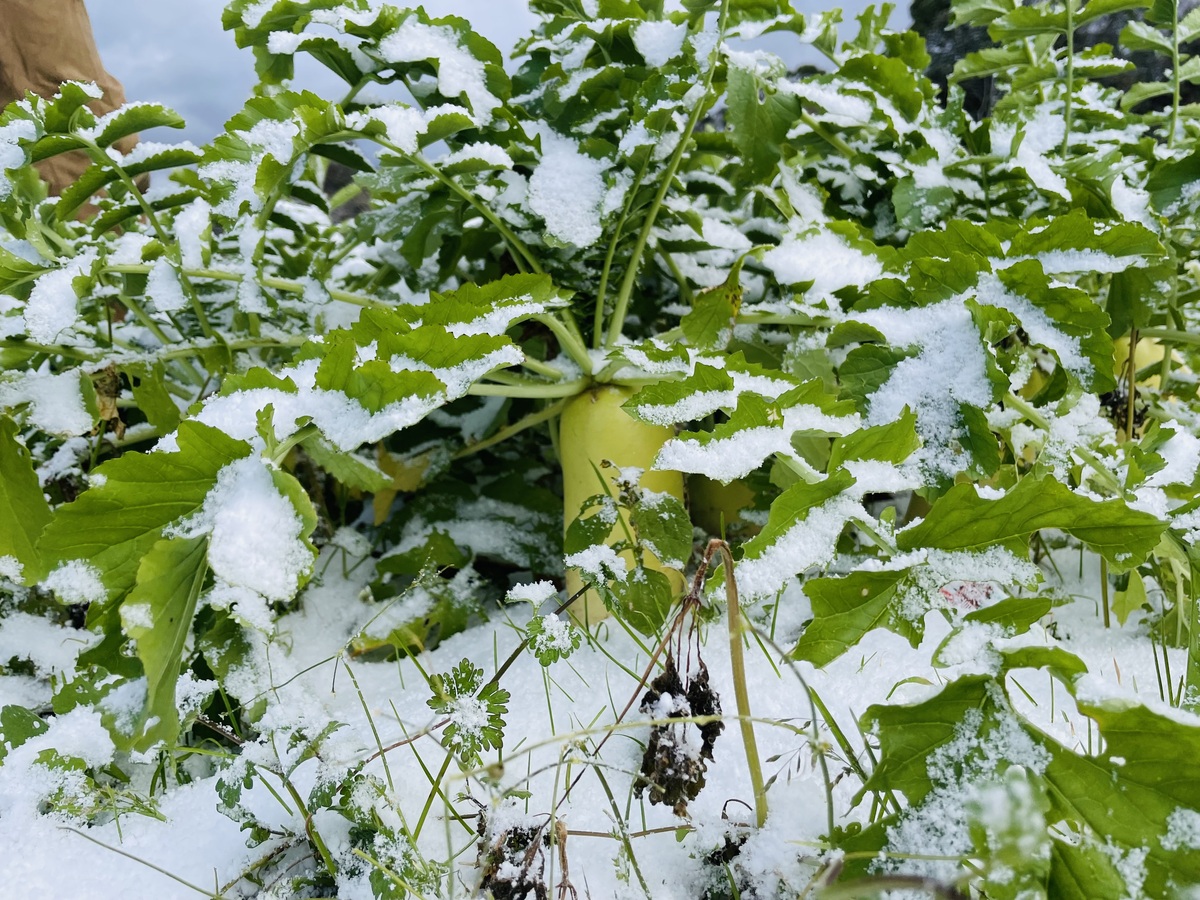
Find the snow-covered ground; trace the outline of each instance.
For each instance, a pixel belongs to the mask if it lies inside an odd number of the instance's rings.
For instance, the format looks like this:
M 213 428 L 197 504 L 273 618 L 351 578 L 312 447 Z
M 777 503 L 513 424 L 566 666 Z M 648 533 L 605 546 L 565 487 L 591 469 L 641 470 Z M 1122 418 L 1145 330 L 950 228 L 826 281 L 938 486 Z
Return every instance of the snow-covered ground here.
M 345 648 L 381 610 L 361 593 L 371 574 L 369 563 L 350 570 L 326 550 L 320 577 L 231 683 L 253 682 L 265 705 L 257 725 L 263 737 L 233 755 L 233 742 L 215 743 L 203 724 L 194 727 L 195 750 L 181 764 L 193 781 L 163 789 L 157 753 L 138 762 L 117 754 L 96 710 L 84 707 L 48 720 L 50 729 L 9 752 L 0 770 L 0 874 L 16 896 L 32 898 L 147 898 L 249 895 L 259 890 L 244 874 L 264 879 L 265 896 L 291 897 L 290 881 L 312 863 L 306 824 L 343 866 L 338 897 L 371 897 L 366 881 L 371 868 L 349 852 L 350 823 L 335 811 L 314 809 L 307 824 L 287 788 L 263 769 L 291 770 L 291 788 L 306 798 L 319 779 L 342 778 L 359 762 L 388 789 L 369 801 L 383 823 L 421 825 L 419 847 L 427 860 L 452 860 L 452 891 L 470 897 L 479 884 L 474 813 L 482 807 L 491 821 L 490 842 L 513 826 L 546 826 L 554 815 L 566 829 L 569 879 L 583 897 L 644 896 L 638 872 L 652 898 L 695 898 L 703 887 L 700 859 L 721 846 L 730 823 L 753 823 L 753 797 L 746 757 L 736 720 L 717 739 L 705 786 L 689 807 L 688 820 L 633 796 L 632 786 L 650 729 L 639 706 L 648 651 L 610 620 L 568 659 L 544 668 L 529 651 L 522 654 L 500 680 L 510 693 L 502 753 L 484 752 L 484 769 L 464 774 L 451 762 L 443 781 L 443 796 L 431 795 L 430 780 L 447 759 L 435 732 L 378 755 L 378 750 L 420 734 L 441 719 L 426 703 L 432 695 L 420 670 L 445 673 L 467 656 L 490 677 L 521 641 L 532 607 L 521 603 L 446 641 L 419 660 L 369 662 L 351 657 Z M 862 744 L 856 720 L 872 704 L 924 700 L 960 674 L 991 671 L 984 639 L 952 667 L 933 669 L 929 659 L 952 628 L 941 612 L 932 612 L 919 648 L 887 631 L 873 631 L 854 649 L 821 670 L 782 660 L 761 641 L 746 640 L 747 681 L 771 810 L 765 829 L 751 832 L 734 863 L 769 895 L 808 884 L 822 855 L 830 799 L 836 825 L 867 820 L 869 803 L 852 804 L 861 783 L 846 768 L 824 722 L 818 725 L 829 773 L 814 755 L 811 708 L 800 679 L 808 681 L 852 743 Z M 1059 559 L 1069 582 L 1059 588 L 1070 600 L 1033 628 L 1025 643 L 1059 644 L 1082 657 L 1105 692 L 1136 692 L 1147 703 L 1159 705 L 1155 655 L 1138 613 L 1106 629 L 1097 610 L 1097 560 L 1086 559 L 1078 582 L 1074 554 Z M 0 618 L 0 659 L 31 659 L 39 674 L 0 676 L 0 705 L 40 706 L 50 700 L 49 678 L 69 673 L 86 634 L 18 613 Z M 48 750 L 100 767 L 112 760 L 134 776 L 133 793 L 147 798 L 143 811 L 96 811 L 91 824 L 61 811 L 43 813 L 52 797 L 70 797 L 80 776 L 43 765 Z M 1092 732 L 1069 696 L 1042 671 L 1015 672 L 1019 713 L 1069 748 L 1087 752 Z M 728 639 L 723 617 L 702 627 L 702 654 L 727 716 L 735 712 Z M 251 848 L 236 818 L 222 813 L 219 778 L 231 768 L 250 777 L 240 803 L 264 831 L 266 840 Z M 808 613 L 804 593 L 789 589 L 774 625 L 776 643 L 789 648 Z M 317 756 L 298 763 L 291 736 L 319 734 L 331 722 L 345 723 L 320 744 Z M 927 829 L 912 852 L 957 854 L 945 834 Z M 557 846 L 544 855 L 546 884 L 559 883 L 561 862 Z M 1171 650 L 1172 671 L 1183 672 L 1183 653 Z M 204 693 L 204 686 L 187 683 L 182 700 Z M 623 724 L 613 725 L 632 700 Z

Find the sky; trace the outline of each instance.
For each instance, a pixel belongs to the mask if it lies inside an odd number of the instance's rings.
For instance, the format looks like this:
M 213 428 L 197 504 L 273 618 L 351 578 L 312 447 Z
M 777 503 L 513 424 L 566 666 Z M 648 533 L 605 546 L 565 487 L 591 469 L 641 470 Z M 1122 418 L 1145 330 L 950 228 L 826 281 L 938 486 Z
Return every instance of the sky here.
M 87 4 L 101 55 L 107 69 L 123 83 L 129 100 L 159 101 L 181 113 L 188 125 L 181 133 L 148 135 L 149 139 L 163 141 L 188 139 L 201 146 L 223 130 L 224 122 L 241 108 L 255 81 L 251 51 L 237 49 L 232 35 L 220 27 L 224 0 L 88 0 Z M 468 19 L 505 54 L 535 21 L 524 0 L 427 0 L 422 4 L 432 16 L 454 14 Z M 298 56 L 296 86 L 330 97 L 342 92 L 341 81 L 302 54 Z M 842 5 L 848 21 L 866 4 L 864 0 L 849 0 Z M 784 36 L 767 36 L 774 39 L 768 47 L 788 59 Z M 826 6 L 819 0 L 797 0 L 795 8 L 813 10 Z M 907 4 L 901 0 L 895 21 L 897 26 L 907 21 Z

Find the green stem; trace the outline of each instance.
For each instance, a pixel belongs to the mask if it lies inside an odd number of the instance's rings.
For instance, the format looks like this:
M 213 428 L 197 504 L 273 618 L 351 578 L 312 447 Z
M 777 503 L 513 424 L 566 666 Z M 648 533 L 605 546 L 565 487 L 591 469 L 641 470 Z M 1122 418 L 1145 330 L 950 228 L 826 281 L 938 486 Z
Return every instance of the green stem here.
M 455 459 L 466 457 L 508 439 L 521 432 L 544 422 L 558 415 L 568 398 L 563 398 L 549 405 L 543 409 L 527 415 L 516 422 L 501 429 L 489 437 L 463 448 L 453 455 Z
M 765 825 L 768 815 L 768 803 L 754 731 L 746 677 L 742 633 L 743 629 L 732 555 L 727 544 L 720 540 L 717 545 L 722 558 L 725 578 L 728 609 L 728 627 L 735 696 L 741 732 L 749 769 L 754 797 L 757 827 L 761 829 Z
M 12 350 L 33 353 L 42 353 L 54 356 L 63 356 L 87 362 L 99 361 L 104 358 L 102 354 L 90 353 L 80 348 L 66 345 L 46 345 L 24 340 L 2 339 L 0 343 L 0 350 Z
M 412 834 L 412 838 L 414 842 L 418 839 L 434 800 L 440 793 L 440 785 L 454 757 L 453 752 L 447 752 L 439 771 L 432 781 L 433 788 L 428 795 L 425 803 Z
M 1179 72 L 1180 63 L 1179 44 L 1179 16 L 1178 1 L 1172 4 L 1174 9 L 1172 20 L 1172 104 L 1167 142 L 1168 149 L 1173 149 L 1178 127 L 1179 112 L 1181 101 L 1181 82 Z
M 630 862 L 630 866 L 634 872 L 644 893 L 649 900 L 653 897 L 638 864 L 626 824 L 625 817 L 621 815 L 620 809 L 600 766 L 596 765 L 593 769 L 609 801 L 621 840 Z
M 430 163 L 418 154 L 409 154 L 382 138 L 372 138 L 388 149 L 412 161 L 428 174 L 435 178 L 464 200 L 497 230 L 508 244 L 513 253 L 513 260 L 521 271 L 530 271 L 540 274 L 544 271 L 534 255 L 521 239 L 508 227 L 490 207 L 452 178 Z
M 111 168 L 133 196 L 157 235 L 160 242 L 169 255 L 169 259 L 178 273 L 181 286 L 205 336 L 214 338 L 215 334 L 210 323 L 197 293 L 182 269 L 182 262 L 178 243 L 166 230 L 159 219 L 156 212 L 126 170 L 112 159 L 106 151 L 93 142 L 88 141 L 85 146 L 88 154 L 96 164 Z
M 1200 346 L 1200 334 L 1193 333 L 1177 329 L 1161 327 L 1151 327 L 1138 330 L 1141 338 L 1154 338 L 1173 343 Z
M 389 305 L 371 296 L 333 289 L 325 288 L 331 299 L 362 307 L 390 308 Z M 247 279 L 244 274 L 211 269 L 179 269 L 181 277 L 226 281 L 239 283 Z M 298 281 L 263 275 L 256 281 L 263 287 L 296 294 L 303 294 L 308 286 Z M 104 267 L 104 271 L 122 274 L 147 274 L 151 267 L 143 264 L 134 265 L 114 265 Z
M 674 278 L 680 293 L 680 299 L 689 306 L 694 305 L 694 294 L 685 275 L 679 267 L 671 253 L 659 246 L 655 248 Z
M 293 348 L 301 346 L 311 339 L 308 335 L 296 335 L 285 339 L 273 338 L 249 338 L 227 342 L 224 346 L 232 351 L 260 348 Z M 196 345 L 175 346 L 156 355 L 157 359 L 163 360 L 188 357 L 201 354 L 217 345 L 208 342 L 202 346 Z
M 816 134 L 832 146 L 847 159 L 853 159 L 854 151 L 844 140 L 834 133 L 830 132 L 807 111 L 802 110 L 800 116 L 802 122 L 806 125 Z
M 477 383 L 468 390 L 469 394 L 475 396 L 496 396 L 516 398 L 549 399 L 571 397 L 583 392 L 592 381 L 588 377 L 565 382 L 538 384 L 507 384 Z
M 304 820 L 305 832 L 324 863 L 330 875 L 336 875 L 338 868 L 336 862 L 321 836 L 312 823 L 312 816 L 308 813 L 302 796 L 287 777 L 283 775 L 282 780 L 288 792 L 297 806 Z
M 561 380 L 564 376 L 562 370 L 537 359 L 530 357 L 526 357 L 520 365 L 535 374 L 551 380 Z
M 586 374 L 591 374 L 593 366 L 591 358 L 586 347 L 578 333 L 577 328 L 571 328 L 574 323 L 573 317 L 568 320 L 564 320 L 552 313 L 545 313 L 534 316 L 534 320 L 546 326 L 555 336 L 561 348 L 580 368 Z
M 593 319 L 593 347 L 599 349 L 602 345 L 604 333 L 603 325 L 605 308 L 612 265 L 635 198 L 642 185 L 650 160 L 649 155 L 644 162 L 627 193 L 620 217 L 615 226 L 606 254 L 596 294 L 596 306 Z
M 717 67 L 715 56 L 721 44 L 720 39 L 710 54 L 709 65 L 705 77 L 703 96 L 694 107 L 665 170 L 661 175 L 659 186 L 636 240 L 617 298 L 604 345 L 611 348 L 621 336 L 644 253 L 650 234 L 700 119 L 707 108 L 711 96 L 713 79 Z M 729 8 L 729 0 L 723 0 L 717 33 L 723 36 Z
M 1107 561 L 1102 557 L 1100 560 L 1100 569 L 1101 593 L 1103 608 L 1103 618 L 1105 629 L 1111 628 L 1111 621 L 1108 572 Z
M 1186 686 L 1181 699 L 1184 707 L 1195 713 L 1200 707 L 1200 599 L 1198 599 L 1197 579 L 1200 573 L 1193 565 L 1190 570 L 1188 597 L 1189 613 L 1188 644 L 1188 655 L 1185 679 Z M 1177 610 L 1177 616 L 1181 615 Z
M 1061 151 L 1065 157 L 1068 152 L 1073 116 L 1074 70 L 1075 24 L 1076 0 L 1066 0 L 1066 50 L 1067 54 L 1066 67 L 1066 95 L 1064 113 L 1064 134 L 1062 142 Z
M 320 432 L 316 425 L 310 424 L 301 428 L 276 446 L 271 458 L 276 465 L 281 464 L 291 449 Z
M 1139 332 L 1135 325 L 1130 332 L 1127 365 L 1127 400 L 1125 430 L 1125 438 L 1126 442 L 1132 441 L 1134 433 L 1134 423 L 1137 392 L 1137 374 L 1136 351 L 1139 340 Z

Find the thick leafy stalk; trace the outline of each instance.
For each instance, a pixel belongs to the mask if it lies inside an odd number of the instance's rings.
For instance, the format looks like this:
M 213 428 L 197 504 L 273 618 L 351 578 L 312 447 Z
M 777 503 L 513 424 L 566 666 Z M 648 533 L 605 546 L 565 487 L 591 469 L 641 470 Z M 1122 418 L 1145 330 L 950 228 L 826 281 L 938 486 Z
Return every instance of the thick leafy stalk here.
M 247 280 L 244 274 L 212 269 L 179 269 L 179 274 L 184 277 L 235 282 L 239 283 Z M 389 305 L 368 295 L 327 288 L 330 299 L 362 307 L 379 307 L 384 308 Z M 262 287 L 297 294 L 302 294 L 307 290 L 307 286 L 297 281 L 270 276 L 262 276 L 255 281 Z M 151 267 L 144 264 L 124 264 L 105 267 L 105 271 L 123 274 L 147 274 Z
M 1068 151 L 1072 126 L 1074 91 L 1075 20 L 1077 0 L 1066 0 L 1066 94 L 1064 112 L 1064 133 L 1061 150 L 1065 157 Z
M 721 43 L 718 39 L 710 56 L 708 69 L 705 78 L 703 95 L 691 112 L 680 139 L 662 176 L 657 192 L 640 230 L 619 291 L 605 341 L 605 346 L 613 347 L 621 336 L 648 239 L 698 123 L 709 106 L 712 96 L 712 86 L 716 69 L 716 59 Z M 718 29 L 719 35 L 723 35 L 730 0 L 723 0 Z
M 1172 103 L 1167 144 L 1168 148 L 1173 148 L 1175 144 L 1181 100 L 1180 58 L 1179 45 L 1179 14 L 1178 3 L 1173 3 L 1171 43 L 1172 51 L 1171 63 L 1172 95 Z

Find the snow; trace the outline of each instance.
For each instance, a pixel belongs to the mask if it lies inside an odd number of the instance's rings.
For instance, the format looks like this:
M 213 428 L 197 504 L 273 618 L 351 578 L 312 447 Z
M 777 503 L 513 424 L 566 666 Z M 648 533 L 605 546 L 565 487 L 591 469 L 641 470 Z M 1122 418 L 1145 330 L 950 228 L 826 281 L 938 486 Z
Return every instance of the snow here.
M 1185 808 L 1178 808 L 1168 816 L 1167 824 L 1168 830 L 1161 843 L 1165 849 L 1172 850 L 1186 849 L 1191 850 L 1200 850 L 1200 812 Z
M 0 555 L 0 579 L 4 579 L 16 583 L 22 580 L 23 567 L 19 560 L 14 556 L 8 555 Z
M 1146 484 L 1152 486 L 1164 486 L 1172 484 L 1190 485 L 1195 478 L 1197 469 L 1200 464 L 1200 439 L 1181 428 L 1176 428 L 1168 439 L 1157 451 L 1164 459 L 1166 465 L 1147 479 Z
M 25 160 L 25 152 L 18 143 L 22 141 L 30 142 L 36 140 L 37 132 L 35 124 L 28 120 L 18 119 L 0 127 L 0 201 L 5 199 L 12 193 L 12 183 L 5 170 L 14 169 L 22 165 Z
M 291 501 L 279 492 L 264 461 L 255 455 L 234 462 L 220 469 L 214 489 L 207 495 L 201 511 L 174 529 L 174 533 L 189 537 L 209 535 L 208 563 L 216 577 L 236 588 L 244 588 L 276 601 L 288 601 L 296 592 L 302 579 L 311 571 L 313 556 L 303 540 L 303 524 Z
M 513 165 L 513 160 L 506 150 L 494 144 L 486 142 L 479 142 L 459 149 L 448 154 L 442 158 L 441 164 L 444 168 L 466 160 L 479 160 L 497 168 L 510 169 Z
M 791 285 L 812 282 L 805 298 L 811 303 L 828 298 L 836 291 L 851 286 L 862 287 L 883 276 L 883 267 L 876 258 L 849 246 L 841 236 L 831 231 L 822 231 L 805 237 L 787 236 L 779 246 L 767 251 L 763 256 L 762 261 L 782 285 Z
M 993 121 L 992 126 L 993 152 L 1010 155 L 1010 166 L 1022 168 L 1033 183 L 1046 192 L 1055 194 L 1069 201 L 1071 196 L 1065 179 L 1051 168 L 1050 159 L 1061 147 L 1066 128 L 1060 103 L 1038 105 L 1033 116 L 1019 128 L 1019 142 L 1014 154 L 1012 146 L 1018 139 L 1018 127 Z
M 1090 373 L 1090 362 L 1082 353 L 1078 339 L 1067 335 L 1057 328 L 1047 314 L 1027 299 L 1014 294 L 1006 288 L 997 276 L 985 273 L 980 278 L 976 288 L 976 297 L 979 303 L 1004 309 L 1016 316 L 1029 336 L 1032 343 L 1039 344 L 1054 352 L 1064 367 L 1078 378 L 1087 380 Z
M 202 199 L 197 199 L 177 213 L 174 220 L 174 231 L 180 251 L 183 269 L 199 270 L 205 267 L 203 252 L 205 243 L 203 235 L 210 228 L 211 216 L 211 208 L 207 202 Z
M 676 439 L 667 442 L 656 458 L 655 468 L 702 474 L 725 483 L 746 476 L 773 454 L 779 454 L 804 465 L 791 443 L 795 433 L 806 431 L 836 435 L 848 434 L 862 426 L 857 414 L 846 416 L 831 416 L 810 405 L 800 404 L 783 410 L 779 425 L 742 428 L 722 437 L 702 441 L 696 438 Z
M 200 886 L 227 883 L 281 845 L 276 840 L 248 849 L 238 822 L 221 814 L 214 773 L 205 770 L 189 785 L 172 785 L 154 799 L 164 821 L 132 813 L 87 828 L 103 847 L 61 829 L 62 816 L 37 813 L 41 799 L 69 787 L 82 795 L 87 786 L 35 763 L 44 747 L 106 765 L 115 752 L 96 712 L 80 710 L 50 719 L 51 731 L 11 753 L 0 771 L 0 838 L 11 851 L 6 870 L 37 896 L 104 897 L 119 885 L 123 897 L 175 896 L 185 890 L 162 874 L 105 848 L 115 847 Z M 216 759 L 217 770 L 231 780 L 248 759 L 274 769 L 296 767 L 306 734 L 316 734 L 328 720 L 346 722 L 323 746 L 320 759 L 301 763 L 290 776 L 301 796 L 376 752 L 369 714 L 384 746 L 417 734 L 435 719 L 425 704 L 430 692 L 413 661 L 369 662 L 339 654 L 346 643 L 379 608 L 358 596 L 371 575 L 367 565 L 346 578 L 327 555 L 317 567 L 324 577 L 304 591 L 297 611 L 278 618 L 274 633 L 250 658 L 238 690 L 263 694 L 268 709 L 257 723 L 263 737 L 241 749 L 242 764 Z M 853 721 L 873 702 L 911 702 L 939 691 L 938 685 L 894 684 L 904 676 L 949 680 L 979 667 L 975 659 L 933 671 L 928 661 L 951 627 L 932 612 L 920 648 L 884 631 L 868 634 L 854 651 L 818 672 L 805 663 L 781 666 L 751 642 L 745 659 L 760 756 L 770 778 L 771 815 L 764 830 L 753 831 L 732 867 L 774 893 L 808 882 L 814 871 L 800 842 L 818 842 L 824 829 L 825 784 L 804 737 L 769 722 L 809 716 L 794 675 L 803 674 L 857 745 Z M 489 834 L 497 838 L 515 826 L 541 826 L 565 787 L 563 756 L 584 760 L 576 741 L 599 740 L 620 705 L 643 692 L 636 680 L 646 658 L 617 628 L 550 669 L 551 683 L 532 652 L 519 656 L 502 681 L 513 697 L 506 716 L 503 787 L 530 790 L 531 799 L 502 801 L 472 789 L 488 808 Z M 993 835 L 1012 822 L 1026 836 L 1037 809 L 1020 774 L 1042 772 L 1047 756 L 1017 724 L 1017 712 L 1042 725 L 1050 716 L 1046 686 L 1020 679 L 1040 705 L 1002 713 L 998 727 L 984 733 L 980 719 L 967 714 L 951 741 L 928 760 L 936 791 L 893 826 L 891 852 L 941 856 L 971 850 L 965 823 L 978 820 Z M 728 727 L 717 742 L 705 789 L 690 805 L 692 830 L 677 844 L 673 827 L 681 824 L 667 809 L 636 804 L 628 814 L 630 830 L 665 829 L 631 839 L 653 897 L 695 897 L 703 889 L 695 860 L 722 844 L 734 798 L 750 801 L 748 771 L 735 732 Z M 621 896 L 617 842 L 581 833 L 611 833 L 611 809 L 595 778 L 586 774 L 557 812 L 568 827 L 571 880 L 597 896 Z M 440 753 L 436 733 L 408 746 L 387 753 L 395 790 L 378 795 L 361 781 L 354 801 L 399 828 L 398 809 L 412 825 L 429 790 L 407 791 L 403 785 L 428 784 L 420 768 Z M 421 669 L 445 673 L 467 654 L 485 668 L 505 658 L 522 638 L 530 606 L 513 607 L 518 634 L 502 618 L 450 638 L 421 659 Z M 1072 644 L 1112 686 L 1112 655 L 1117 654 L 1126 681 L 1135 678 L 1153 692 L 1153 666 L 1132 621 L 1126 628 L 1108 630 L 1116 644 Z M 283 794 L 279 781 L 257 768 L 240 802 L 259 822 L 304 839 L 304 817 L 284 812 L 265 785 Z M 445 802 L 436 797 L 419 847 L 431 858 L 443 858 L 477 840 L 448 819 Z M 733 693 L 727 642 L 719 625 L 702 647 L 705 661 L 727 708 Z M 338 859 L 349 859 L 348 820 L 318 805 L 310 821 Z M 629 740 L 611 740 L 601 753 L 610 782 L 638 768 L 641 749 Z M 1105 634 L 1091 606 L 1084 602 L 1055 612 L 1061 633 Z M 1196 846 L 1197 813 L 1181 807 L 1165 822 L 1165 846 Z M 838 823 L 861 821 L 867 810 L 848 813 L 858 782 L 846 777 L 831 788 Z M 46 866 L 45 853 L 68 854 L 105 878 L 95 889 L 78 881 L 74 866 Z M 894 858 L 884 868 L 909 873 L 957 873 L 951 864 Z M 477 703 L 459 702 L 454 713 L 463 726 L 480 725 L 486 714 Z M 444 786 L 450 798 L 475 783 L 452 771 Z M 111 708 L 139 709 L 138 681 Z M 1075 716 L 1062 697 L 1054 738 L 1071 738 L 1063 713 Z M 179 693 L 181 705 L 210 688 L 187 681 Z M 551 597 L 551 584 L 521 586 L 531 599 Z M 549 884 L 560 878 L 556 851 L 546 854 Z M 1121 860 L 1136 882 L 1138 855 L 1122 852 Z M 467 866 L 457 890 L 461 896 L 475 876 Z M 385 780 L 379 758 L 363 772 Z M 644 738 L 646 725 L 631 721 L 627 733 Z M 361 695 L 338 668 L 351 666 Z M 623 674 L 608 656 L 637 671 Z M 547 633 L 567 623 L 544 620 Z
M 418 138 L 427 131 L 429 118 L 418 110 L 404 104 L 391 103 L 347 114 L 346 121 L 349 128 L 357 130 L 365 130 L 370 123 L 377 122 L 384 127 L 387 139 L 405 153 L 416 153 L 419 147 Z
M 76 324 L 78 299 L 73 283 L 74 279 L 84 274 L 95 260 L 95 251 L 90 251 L 66 261 L 62 267 L 38 276 L 25 307 L 24 319 L 27 332 L 33 341 L 45 344 L 53 344 L 64 333 Z
M 73 435 L 88 434 L 95 425 L 84 403 L 79 372 L 67 371 L 58 374 L 49 374 L 42 372 L 29 372 L 11 382 L 0 381 L 0 408 L 28 404 L 27 416 L 29 424 L 46 433 L 56 435 Z
M 147 292 L 156 310 L 162 313 L 172 313 L 182 311 L 188 303 L 175 269 L 165 257 L 160 257 L 151 267 L 147 282 Z
M 655 68 L 661 68 L 681 52 L 684 40 L 687 35 L 687 27 L 685 23 L 676 24 L 669 21 L 643 21 L 633 28 L 633 38 L 635 46 L 648 65 Z
M 438 90 L 445 97 L 465 96 L 475 118 L 480 125 L 487 125 L 492 121 L 494 109 L 501 103 L 488 89 L 484 65 L 461 45 L 457 34 L 448 26 L 425 25 L 412 16 L 379 43 L 379 52 L 386 61 L 396 63 L 419 62 L 431 59 L 436 61 Z
M 956 447 L 961 427 L 959 408 L 963 404 L 986 408 L 991 405 L 992 386 L 986 377 L 986 357 L 979 334 L 969 311 L 958 298 L 952 298 L 931 306 L 909 309 L 885 307 L 854 313 L 854 318 L 877 329 L 897 348 L 918 347 L 918 355 L 900 360 L 884 384 L 869 397 L 868 426 L 895 422 L 906 408 L 915 412 L 923 446 L 915 456 L 930 471 L 952 476 L 964 466 Z
M 81 560 L 72 560 L 59 565 L 41 582 L 44 587 L 54 592 L 59 601 L 65 604 L 84 604 L 103 601 L 107 595 L 99 570 L 90 564 Z
M 509 602 L 529 602 L 536 609 L 549 600 L 557 597 L 558 590 L 552 582 L 543 580 L 531 583 L 516 585 L 508 591 L 505 599 Z
M 529 180 L 529 208 L 545 220 L 547 231 L 561 241 L 583 248 L 594 244 L 603 233 L 598 214 L 605 199 L 604 163 L 584 154 L 572 140 L 544 128 L 540 132 L 542 157 Z
M 629 573 L 625 559 L 620 556 L 608 545 L 594 545 L 574 554 L 567 555 L 564 559 L 564 564 L 569 567 L 577 567 L 590 576 L 598 580 L 615 579 L 623 582 Z
M 744 558 L 735 570 L 739 593 L 743 600 L 750 602 L 772 598 L 779 593 L 793 576 L 814 567 L 826 565 L 832 561 L 838 538 L 852 517 L 864 514 L 858 498 L 847 494 L 841 494 L 808 511 L 804 518 L 790 528 L 755 558 Z

